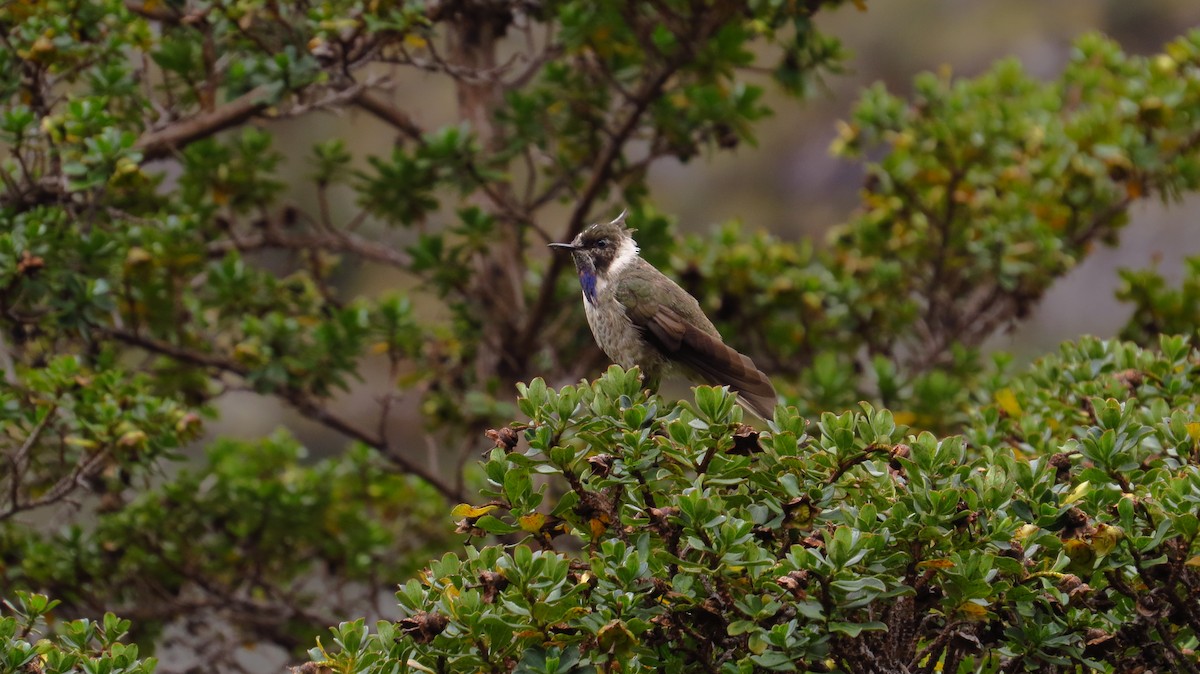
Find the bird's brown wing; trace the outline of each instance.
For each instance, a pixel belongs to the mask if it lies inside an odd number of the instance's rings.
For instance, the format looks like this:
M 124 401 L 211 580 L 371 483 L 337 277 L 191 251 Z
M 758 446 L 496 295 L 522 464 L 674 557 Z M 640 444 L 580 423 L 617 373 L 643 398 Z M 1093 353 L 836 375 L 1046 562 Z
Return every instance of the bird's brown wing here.
M 619 289 L 617 300 L 625 306 L 627 314 L 634 326 L 642 330 L 645 337 L 671 360 L 689 368 L 708 384 L 719 386 L 726 385 L 739 394 L 739 400 L 751 411 L 765 420 L 771 420 L 778 397 L 770 381 L 755 365 L 751 359 L 723 343 L 720 339 L 688 321 L 671 307 L 642 297 L 623 297 Z

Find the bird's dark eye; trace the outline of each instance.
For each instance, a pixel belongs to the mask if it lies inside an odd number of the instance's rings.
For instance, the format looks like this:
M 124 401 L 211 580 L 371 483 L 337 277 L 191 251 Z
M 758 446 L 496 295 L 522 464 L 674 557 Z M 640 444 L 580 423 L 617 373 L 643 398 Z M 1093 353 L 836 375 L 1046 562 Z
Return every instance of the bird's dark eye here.
M 607 247 L 609 243 L 607 239 L 601 239 L 596 242 L 595 246 L 602 249 Z

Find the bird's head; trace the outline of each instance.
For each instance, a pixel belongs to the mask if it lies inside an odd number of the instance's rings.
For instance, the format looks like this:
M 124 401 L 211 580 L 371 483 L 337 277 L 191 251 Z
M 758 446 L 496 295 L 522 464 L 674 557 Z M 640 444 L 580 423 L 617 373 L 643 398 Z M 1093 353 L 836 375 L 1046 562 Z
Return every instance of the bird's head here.
M 633 230 L 625 226 L 625 212 L 622 212 L 618 217 L 610 222 L 592 224 L 579 233 L 570 243 L 550 243 L 551 247 L 571 252 L 582 281 L 587 284 L 590 277 L 604 279 L 618 272 L 638 256 L 638 248 L 632 237 Z

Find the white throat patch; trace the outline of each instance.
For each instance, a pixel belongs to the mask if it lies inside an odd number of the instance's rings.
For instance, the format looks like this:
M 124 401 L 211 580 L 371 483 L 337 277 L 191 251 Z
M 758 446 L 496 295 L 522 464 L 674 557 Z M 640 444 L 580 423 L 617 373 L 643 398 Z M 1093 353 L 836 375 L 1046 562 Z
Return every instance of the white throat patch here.
M 639 249 L 633 238 L 624 238 L 616 255 L 610 264 L 605 276 L 614 277 L 622 271 L 638 257 Z

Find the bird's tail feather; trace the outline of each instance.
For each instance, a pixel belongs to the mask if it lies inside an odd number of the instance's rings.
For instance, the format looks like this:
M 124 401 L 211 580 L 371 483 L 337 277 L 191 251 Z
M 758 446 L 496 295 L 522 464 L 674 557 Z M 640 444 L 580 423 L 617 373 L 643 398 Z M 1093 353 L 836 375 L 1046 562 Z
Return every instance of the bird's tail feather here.
M 674 312 L 661 309 L 644 321 L 651 340 L 672 359 L 688 368 L 703 382 L 717 386 L 727 386 L 738 393 L 739 402 L 752 413 L 767 421 L 772 420 L 778 397 L 768 377 L 756 367 L 751 359 L 725 344 L 714 331 L 708 332 L 684 320 Z
M 693 359 L 687 364 L 707 383 L 718 386 L 725 385 L 738 394 L 738 399 L 744 408 L 766 421 L 772 421 L 775 407 L 778 402 L 777 394 L 770 380 L 753 362 L 749 357 L 739 352 L 720 341 L 710 337 L 704 340 L 694 340 L 704 344 L 703 351 L 707 351 L 706 357 Z

